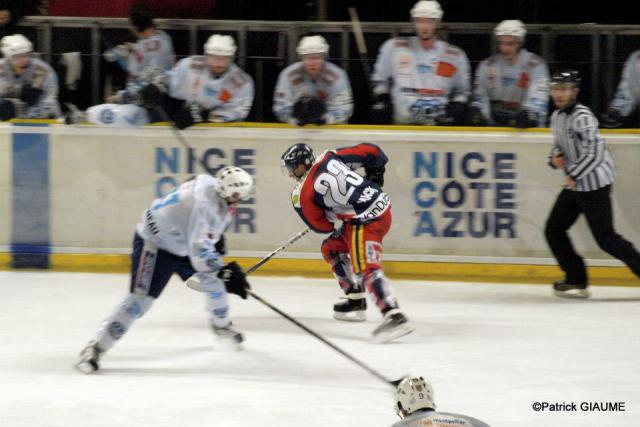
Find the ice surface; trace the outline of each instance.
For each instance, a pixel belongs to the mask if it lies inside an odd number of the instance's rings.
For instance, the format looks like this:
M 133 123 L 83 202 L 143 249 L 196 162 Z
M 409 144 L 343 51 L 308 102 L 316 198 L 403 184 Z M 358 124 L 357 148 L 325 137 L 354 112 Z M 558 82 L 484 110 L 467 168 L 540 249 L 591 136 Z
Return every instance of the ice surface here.
M 149 312 L 104 358 L 100 375 L 84 376 L 71 368 L 79 352 L 111 309 L 123 298 L 127 288 L 127 276 L 72 273 L 23 272 L 0 272 L 0 427 L 51 426 L 388 426 L 397 420 L 389 387 L 256 301 L 232 297 L 233 323 L 246 334 L 245 351 L 237 352 L 221 346 L 208 328 L 203 295 L 189 289 L 175 278 Z M 640 288 L 594 287 L 592 301 L 561 300 L 551 295 L 549 286 L 475 284 L 396 281 L 395 286 L 401 305 L 418 329 L 395 344 L 372 344 L 367 339 L 381 317 L 371 305 L 366 323 L 345 323 L 331 319 L 331 308 L 340 292 L 332 280 L 252 277 L 255 292 L 391 379 L 412 372 L 431 378 L 439 410 L 474 416 L 494 426 L 640 426 Z M 626 412 L 535 412 L 530 408 L 534 402 L 626 402 Z

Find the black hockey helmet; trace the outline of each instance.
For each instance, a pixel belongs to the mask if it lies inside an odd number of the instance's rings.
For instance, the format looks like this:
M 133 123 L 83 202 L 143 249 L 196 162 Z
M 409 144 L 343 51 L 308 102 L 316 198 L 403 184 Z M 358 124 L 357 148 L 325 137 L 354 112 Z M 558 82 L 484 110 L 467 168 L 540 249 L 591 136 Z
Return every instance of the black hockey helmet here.
M 132 26 L 135 27 L 138 32 L 142 32 L 149 28 L 154 26 L 154 13 L 150 8 L 143 4 L 135 4 L 130 7 L 129 12 L 129 19 Z
M 299 164 L 304 164 L 308 170 L 315 161 L 315 158 L 312 148 L 306 144 L 302 143 L 298 143 L 288 148 L 281 157 L 281 167 L 291 173 L 297 168 Z
M 578 71 L 573 69 L 562 69 L 553 73 L 551 77 L 551 85 L 559 84 L 563 84 L 567 83 L 579 88 L 581 83 L 581 79 L 580 75 Z

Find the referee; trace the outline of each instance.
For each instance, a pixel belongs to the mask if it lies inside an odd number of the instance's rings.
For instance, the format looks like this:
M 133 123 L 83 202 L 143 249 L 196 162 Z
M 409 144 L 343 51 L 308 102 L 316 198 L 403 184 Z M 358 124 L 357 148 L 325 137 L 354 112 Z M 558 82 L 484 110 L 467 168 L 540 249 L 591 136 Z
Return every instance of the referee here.
M 549 159 L 550 166 L 565 171 L 565 188 L 560 192 L 547 220 L 545 228 L 545 237 L 552 252 L 565 274 L 565 280 L 556 281 L 553 285 L 554 293 L 559 297 L 582 298 L 589 298 L 587 274 L 583 258 L 576 253 L 567 232 L 581 214 L 585 215 L 590 229 L 600 248 L 612 256 L 624 262 L 636 275 L 640 276 L 640 254 L 631 243 L 626 240 L 614 230 L 612 209 L 610 195 L 616 172 L 613 159 L 598 129 L 598 122 L 591 110 L 577 101 L 581 79 L 577 71 L 570 70 L 555 72 L 551 78 L 551 96 L 557 109 L 551 116 L 551 128 L 553 136 L 553 146 Z

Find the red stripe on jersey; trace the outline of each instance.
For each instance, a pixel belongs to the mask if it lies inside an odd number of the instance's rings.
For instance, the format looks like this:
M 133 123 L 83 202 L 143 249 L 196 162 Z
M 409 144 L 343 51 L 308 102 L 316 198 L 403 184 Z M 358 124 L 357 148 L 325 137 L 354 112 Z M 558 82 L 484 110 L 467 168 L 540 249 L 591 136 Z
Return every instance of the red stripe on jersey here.
M 376 157 L 379 155 L 380 151 L 378 147 L 374 145 L 370 144 L 358 144 L 358 145 L 351 147 L 336 150 L 336 154 L 340 156 L 345 155 L 354 155 L 363 157 L 363 159 L 370 155 Z
M 329 232 L 333 231 L 333 224 L 327 220 L 324 209 L 314 203 L 315 192 L 314 185 L 315 179 L 314 175 L 318 168 L 323 162 L 318 162 L 310 170 L 302 186 L 300 193 L 300 200 L 301 214 L 314 231 L 319 232 Z

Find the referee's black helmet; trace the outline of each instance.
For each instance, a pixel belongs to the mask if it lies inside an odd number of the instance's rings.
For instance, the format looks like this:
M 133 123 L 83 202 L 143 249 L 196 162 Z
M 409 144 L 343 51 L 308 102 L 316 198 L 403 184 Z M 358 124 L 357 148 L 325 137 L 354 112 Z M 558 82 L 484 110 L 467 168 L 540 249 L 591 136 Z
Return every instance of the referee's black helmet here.
M 551 85 L 559 84 L 563 84 L 567 83 L 579 88 L 581 83 L 581 79 L 580 75 L 578 71 L 573 69 L 563 69 L 554 72 L 551 77 Z

